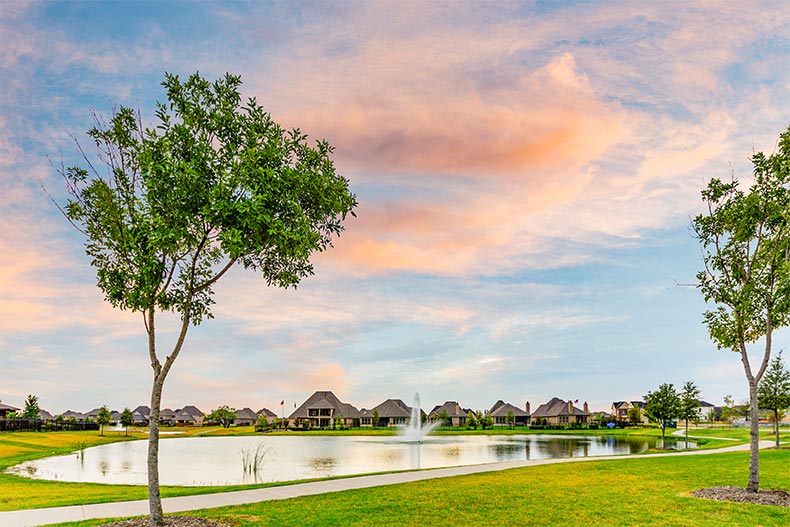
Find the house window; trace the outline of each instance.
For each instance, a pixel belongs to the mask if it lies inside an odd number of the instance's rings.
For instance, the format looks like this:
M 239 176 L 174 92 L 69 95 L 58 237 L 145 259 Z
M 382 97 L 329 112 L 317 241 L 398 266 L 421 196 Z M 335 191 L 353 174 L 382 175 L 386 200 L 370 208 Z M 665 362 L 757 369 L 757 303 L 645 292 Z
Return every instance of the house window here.
M 560 416 L 559 418 L 559 422 L 562 423 L 568 423 L 569 421 L 569 420 L 568 416 Z

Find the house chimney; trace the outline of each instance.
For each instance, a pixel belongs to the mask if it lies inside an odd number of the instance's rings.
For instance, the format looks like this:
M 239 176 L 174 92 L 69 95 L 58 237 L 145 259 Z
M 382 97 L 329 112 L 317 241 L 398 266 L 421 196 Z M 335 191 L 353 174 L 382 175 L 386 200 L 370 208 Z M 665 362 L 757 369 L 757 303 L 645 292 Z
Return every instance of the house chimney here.
M 569 414 L 573 414 L 573 405 L 571 400 L 569 400 L 567 404 Z
M 528 414 L 531 414 L 530 407 L 530 403 L 531 402 L 527 401 L 525 406 L 527 415 Z
M 589 413 L 589 409 L 588 404 L 585 400 L 583 407 L 583 409 L 585 413 Z

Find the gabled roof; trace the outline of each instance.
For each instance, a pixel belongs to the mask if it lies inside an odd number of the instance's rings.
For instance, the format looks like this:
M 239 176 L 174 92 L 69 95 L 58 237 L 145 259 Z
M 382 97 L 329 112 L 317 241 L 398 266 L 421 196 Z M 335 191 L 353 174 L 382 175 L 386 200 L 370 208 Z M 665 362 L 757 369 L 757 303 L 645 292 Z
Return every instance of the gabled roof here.
M 541 417 L 539 418 L 553 417 L 565 415 L 578 415 L 583 416 L 591 414 L 571 405 L 570 410 L 568 407 L 568 402 L 556 397 L 554 397 L 548 402 L 541 405 L 531 414 L 533 418 Z
M 341 415 L 345 418 L 359 418 L 359 411 L 353 406 L 341 401 L 330 391 L 317 391 L 312 395 L 288 417 L 291 419 L 308 418 L 308 409 L 332 409 L 334 416 Z
M 714 407 L 714 405 L 703 400 L 699 399 L 697 399 L 697 401 L 701 407 Z
M 169 408 L 166 408 L 160 411 L 160 420 L 161 418 L 170 419 L 175 418 L 176 414 L 176 412 Z
M 150 408 L 147 406 L 142 405 L 137 407 L 132 411 L 133 416 L 134 415 L 138 415 L 147 419 L 150 415 Z
M 20 410 L 20 408 L 15 407 L 2 403 L 0 403 L 0 411 L 15 411 L 13 412 Z
M 85 416 L 82 413 L 74 411 L 68 410 L 67 411 L 62 414 L 61 414 L 64 419 L 67 418 L 84 419 Z
M 182 411 L 177 412 L 175 418 L 177 421 L 184 422 L 196 422 L 196 420 L 194 416 L 187 411 L 182 410 Z
M 429 415 L 438 415 L 445 411 L 446 411 L 449 418 L 456 417 L 467 417 L 470 411 L 470 410 L 461 408 L 458 402 L 452 401 L 448 401 L 443 404 L 438 406 L 437 406 L 431 411 Z
M 246 419 L 254 421 L 257 420 L 258 416 L 255 412 L 248 407 L 246 407 L 240 410 L 236 410 L 236 419 L 238 420 L 242 419 Z
M 411 408 L 404 403 L 401 399 L 388 399 L 372 409 L 369 412 L 372 417 L 373 411 L 377 412 L 379 417 L 382 418 L 411 417 Z
M 274 418 L 278 416 L 275 413 L 270 410 L 266 408 L 262 408 L 262 409 L 255 413 L 259 416 L 262 415 L 266 415 L 267 418 Z
M 94 409 L 82 415 L 86 416 L 84 417 L 95 419 L 98 415 L 101 410 L 101 408 L 94 408 Z
M 617 401 L 612 404 L 613 408 L 618 409 L 622 406 L 625 405 L 630 405 L 631 407 L 638 406 L 639 408 L 643 408 L 645 406 L 645 402 L 641 401 Z
M 40 417 L 42 419 L 50 420 L 54 418 L 52 414 L 47 411 L 43 409 L 39 409 Z
M 492 407 L 489 411 L 489 415 L 493 417 L 506 417 L 509 411 L 512 411 L 514 416 L 519 417 L 527 417 L 531 415 L 524 410 L 504 401 L 498 400 Z
M 188 405 L 177 411 L 178 414 L 185 412 L 189 413 L 192 416 L 196 418 L 205 416 L 205 414 L 195 406 L 191 405 Z

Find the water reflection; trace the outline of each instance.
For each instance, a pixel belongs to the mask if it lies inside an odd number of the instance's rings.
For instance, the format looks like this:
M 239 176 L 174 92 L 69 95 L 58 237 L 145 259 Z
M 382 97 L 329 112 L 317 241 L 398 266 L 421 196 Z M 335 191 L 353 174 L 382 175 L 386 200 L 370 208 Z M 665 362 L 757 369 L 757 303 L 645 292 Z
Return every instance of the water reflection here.
M 512 459 L 516 457 L 523 459 L 526 457 L 519 455 L 524 450 L 528 443 L 503 443 L 501 444 L 495 444 L 488 447 L 491 452 L 496 458 L 497 460 Z
M 383 437 L 355 436 L 271 436 L 262 441 L 259 436 L 218 437 L 188 437 L 163 440 L 160 445 L 160 480 L 162 485 L 222 485 L 291 480 L 341 475 L 534 459 L 557 458 L 636 453 L 658 446 L 653 438 L 631 438 L 619 436 L 569 436 L 547 435 L 486 436 L 482 435 L 430 437 L 422 444 L 391 441 Z M 143 440 L 110 444 L 86 449 L 78 454 L 30 461 L 9 470 L 14 473 L 31 478 L 83 482 L 145 485 L 147 476 L 147 442 Z M 243 472 L 242 452 L 256 452 L 265 447 L 266 455 L 258 470 Z
M 448 447 L 441 449 L 441 454 L 443 458 L 451 462 L 457 460 L 460 456 L 460 447 L 456 445 L 454 446 Z
M 335 467 L 337 464 L 337 459 L 330 457 L 324 457 L 320 458 L 315 458 L 310 461 L 309 465 L 316 477 L 331 476 Z

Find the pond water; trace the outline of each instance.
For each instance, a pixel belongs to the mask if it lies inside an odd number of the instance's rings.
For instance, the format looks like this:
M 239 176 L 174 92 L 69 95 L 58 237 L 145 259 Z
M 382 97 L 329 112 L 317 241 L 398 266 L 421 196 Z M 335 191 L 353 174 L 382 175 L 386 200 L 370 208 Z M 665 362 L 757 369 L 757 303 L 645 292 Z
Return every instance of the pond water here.
M 387 471 L 455 466 L 519 460 L 597 456 L 636 453 L 655 447 L 657 439 L 607 436 L 513 435 L 471 435 L 467 436 L 432 436 L 420 444 L 403 442 L 388 436 L 254 436 L 166 438 L 160 442 L 160 481 L 162 485 L 200 486 L 241 484 L 292 480 Z M 86 449 L 81 452 L 27 462 L 11 468 L 9 472 L 31 478 L 63 481 L 145 485 L 147 481 L 146 462 L 147 440 L 107 444 Z M 254 469 L 256 454 L 260 460 Z

